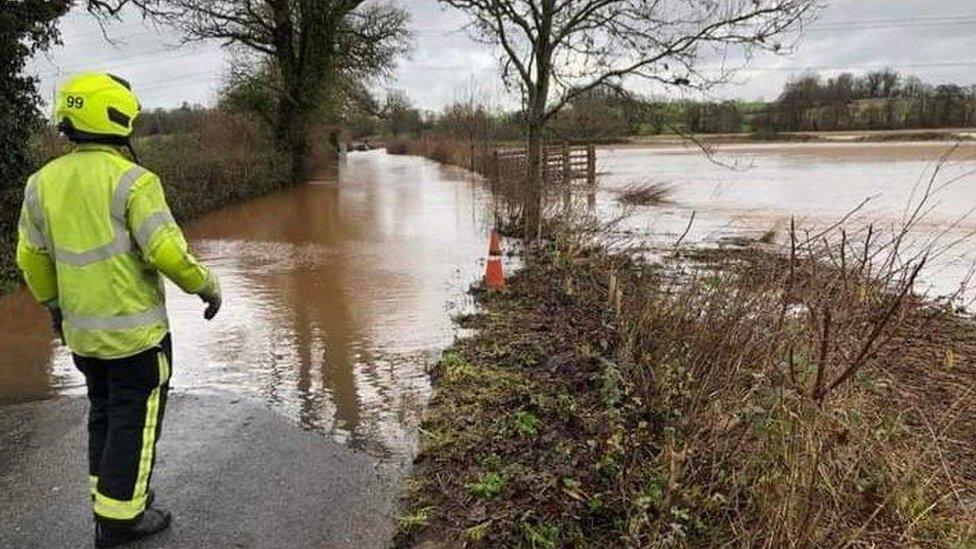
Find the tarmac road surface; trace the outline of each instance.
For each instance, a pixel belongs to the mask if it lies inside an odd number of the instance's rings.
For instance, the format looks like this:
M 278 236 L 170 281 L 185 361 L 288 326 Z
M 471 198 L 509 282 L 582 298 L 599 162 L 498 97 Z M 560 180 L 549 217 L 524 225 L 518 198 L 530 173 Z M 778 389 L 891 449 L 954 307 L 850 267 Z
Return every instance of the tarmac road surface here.
M 259 403 L 222 396 L 173 394 L 168 407 L 153 485 L 157 493 L 157 504 L 174 512 L 174 523 L 170 530 L 137 546 L 142 547 L 252 547 L 260 548 L 387 547 L 395 526 L 396 471 L 314 432 L 303 430 Z M 91 504 L 87 494 L 86 434 L 85 420 L 87 401 L 79 398 L 64 398 L 0 407 L 0 548 L 40 547 L 47 548 L 91 547 L 93 543 Z

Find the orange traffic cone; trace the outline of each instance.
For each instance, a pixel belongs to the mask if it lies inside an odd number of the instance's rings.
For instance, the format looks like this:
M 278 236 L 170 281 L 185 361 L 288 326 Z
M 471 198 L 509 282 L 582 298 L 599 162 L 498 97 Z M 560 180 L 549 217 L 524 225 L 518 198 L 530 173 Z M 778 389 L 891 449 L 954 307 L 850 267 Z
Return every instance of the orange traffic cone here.
M 486 287 L 490 289 L 499 289 L 503 288 L 505 284 L 502 264 L 500 256 L 491 256 L 488 260 L 484 279 Z
M 497 230 L 493 229 L 490 234 L 489 251 L 489 256 L 501 256 L 501 252 L 500 239 Z
M 484 283 L 487 288 L 496 290 L 504 287 L 505 283 L 502 263 L 500 241 L 497 231 L 493 230 L 491 234 L 489 246 L 489 257 L 487 262 Z

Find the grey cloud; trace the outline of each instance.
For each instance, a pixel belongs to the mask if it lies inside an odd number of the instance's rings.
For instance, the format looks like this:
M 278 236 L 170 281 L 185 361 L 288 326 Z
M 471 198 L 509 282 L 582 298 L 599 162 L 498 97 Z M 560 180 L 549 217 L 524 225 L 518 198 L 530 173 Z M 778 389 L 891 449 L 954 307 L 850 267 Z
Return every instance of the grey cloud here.
M 733 83 L 711 91 L 712 98 L 774 98 L 790 76 L 801 73 L 807 68 L 830 68 L 823 74 L 887 66 L 937 82 L 973 83 L 976 66 L 976 5 L 956 0 L 831 0 L 817 23 L 803 34 L 793 55 L 786 58 L 769 54 L 758 55 Z M 109 26 L 108 34 L 120 42 L 115 46 L 104 41 L 96 24 L 84 13 L 72 13 L 63 21 L 64 45 L 33 61 L 30 68 L 42 77 L 42 94 L 49 99 L 57 82 L 80 69 L 108 69 L 130 78 L 148 107 L 177 106 L 183 102 L 212 104 L 226 65 L 226 54 L 215 44 L 178 47 L 179 37 L 147 25 L 134 14 L 128 14 L 121 23 Z M 443 7 L 435 0 L 410 0 L 400 2 L 411 12 L 416 41 L 410 58 L 403 60 L 390 82 L 375 83 L 375 88 L 403 88 L 419 107 L 435 110 L 477 88 L 479 96 L 511 107 L 514 98 L 503 90 L 497 78 L 497 51 L 471 40 L 463 29 L 467 20 L 464 14 Z M 867 24 L 875 20 L 889 23 Z

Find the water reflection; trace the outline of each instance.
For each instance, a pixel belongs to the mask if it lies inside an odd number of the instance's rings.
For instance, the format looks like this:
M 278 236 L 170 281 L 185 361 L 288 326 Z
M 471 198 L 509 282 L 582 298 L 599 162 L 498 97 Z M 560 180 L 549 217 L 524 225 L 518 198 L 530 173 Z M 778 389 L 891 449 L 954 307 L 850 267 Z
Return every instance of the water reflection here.
M 335 181 L 318 182 L 211 214 L 187 226 L 187 234 L 200 258 L 220 274 L 225 292 L 225 307 L 216 323 L 203 322 L 201 302 L 169 288 L 168 295 L 175 345 L 174 388 L 200 391 L 229 390 L 259 396 L 307 428 L 325 431 L 348 443 L 394 459 L 408 459 L 414 444 L 414 431 L 430 390 L 426 369 L 438 350 L 449 344 L 455 331 L 450 319 L 453 310 L 471 305 L 463 289 L 478 276 L 485 245 L 487 198 L 480 185 L 463 172 L 411 157 L 396 157 L 374 152 L 351 155 Z M 52 349 L 43 315 L 22 293 L 0 303 L 0 323 L 14 325 L 14 317 L 28 317 L 27 338 L 8 338 L 9 330 L 0 331 L 0 399 L 35 398 L 59 392 L 80 392 L 81 382 L 63 349 Z
M 0 398 L 0 402 L 27 400 L 49 395 L 53 385 L 69 385 L 73 383 L 70 372 L 61 372 L 54 368 L 52 357 L 57 354 L 57 347 L 51 339 L 51 332 L 47 315 L 25 291 L 0 297 Z

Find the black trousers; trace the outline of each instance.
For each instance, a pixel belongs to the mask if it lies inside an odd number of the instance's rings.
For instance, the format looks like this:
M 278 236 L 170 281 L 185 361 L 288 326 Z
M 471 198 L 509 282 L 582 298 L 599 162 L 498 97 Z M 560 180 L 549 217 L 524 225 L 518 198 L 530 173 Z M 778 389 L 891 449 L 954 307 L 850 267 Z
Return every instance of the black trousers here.
M 103 360 L 74 355 L 74 362 L 86 378 L 88 399 L 90 403 L 88 423 L 89 441 L 89 478 L 96 520 L 111 525 L 127 525 L 139 520 L 146 507 L 146 500 L 156 456 L 155 447 L 160 436 L 168 393 L 172 359 L 171 336 L 167 335 L 156 347 L 131 357 L 115 360 Z

